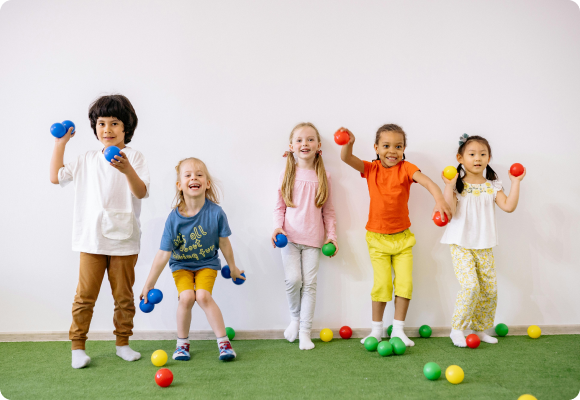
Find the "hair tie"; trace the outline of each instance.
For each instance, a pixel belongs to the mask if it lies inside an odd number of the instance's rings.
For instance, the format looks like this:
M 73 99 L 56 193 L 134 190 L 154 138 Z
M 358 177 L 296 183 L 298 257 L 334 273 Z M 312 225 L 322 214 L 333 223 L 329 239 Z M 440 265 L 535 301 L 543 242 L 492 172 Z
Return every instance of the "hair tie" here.
M 292 153 L 290 151 L 286 151 L 283 155 L 284 159 L 285 158 L 290 154 Z
M 316 153 L 317 155 L 321 155 L 322 154 L 322 150 L 318 150 Z
M 461 136 L 460 137 L 459 144 L 460 146 L 464 145 L 469 137 L 469 135 L 465 133 Z

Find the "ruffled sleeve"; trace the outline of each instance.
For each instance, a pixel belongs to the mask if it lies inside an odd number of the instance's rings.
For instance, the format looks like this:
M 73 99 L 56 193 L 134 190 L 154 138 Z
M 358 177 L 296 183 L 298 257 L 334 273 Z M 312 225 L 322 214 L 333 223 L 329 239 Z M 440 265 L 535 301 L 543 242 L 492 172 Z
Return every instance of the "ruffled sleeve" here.
M 493 188 L 495 193 L 496 193 L 503 190 L 502 181 L 498 179 L 498 180 L 491 181 L 492 188 Z

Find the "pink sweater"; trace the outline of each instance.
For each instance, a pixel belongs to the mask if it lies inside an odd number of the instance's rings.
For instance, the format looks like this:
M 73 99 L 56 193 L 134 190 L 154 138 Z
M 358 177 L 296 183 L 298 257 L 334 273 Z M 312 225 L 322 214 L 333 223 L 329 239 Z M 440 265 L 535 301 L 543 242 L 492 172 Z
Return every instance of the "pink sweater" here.
M 330 174 L 327 172 L 329 196 L 322 208 L 316 208 L 315 199 L 318 188 L 318 179 L 315 171 L 297 168 L 293 192 L 293 202 L 296 207 L 292 208 L 286 206 L 281 193 L 281 186 L 284 176 L 285 170 L 281 173 L 279 178 L 277 202 L 274 212 L 274 229 L 281 228 L 287 233 L 289 242 L 321 248 L 325 241 L 325 228 L 329 239 L 336 240 L 336 220 L 334 208 L 332 202 L 332 195 Z

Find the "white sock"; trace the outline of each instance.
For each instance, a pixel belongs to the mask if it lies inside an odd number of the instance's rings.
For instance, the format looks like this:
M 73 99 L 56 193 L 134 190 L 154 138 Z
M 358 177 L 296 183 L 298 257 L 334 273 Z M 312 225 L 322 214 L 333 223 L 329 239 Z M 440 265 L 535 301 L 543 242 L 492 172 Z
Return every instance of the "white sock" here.
M 124 345 L 126 346 L 116 346 L 116 355 L 127 361 L 135 361 L 139 359 L 140 359 L 141 355 L 140 353 L 135 351 L 131 349 L 129 345 Z
M 411 347 L 414 346 L 414 342 L 408 338 L 403 329 L 404 325 L 404 321 L 400 321 L 395 319 L 393 321 L 393 327 L 391 335 L 391 338 L 395 337 L 399 337 L 404 343 L 407 347 Z
M 376 338 L 379 342 L 382 340 L 383 332 L 383 321 L 372 321 L 372 330 L 370 334 L 362 339 L 361 338 L 361 342 L 363 345 L 365 341 L 368 337 L 372 336 Z
M 181 338 L 177 338 L 177 342 L 176 347 L 180 347 L 185 345 L 186 344 L 190 344 L 188 337 L 183 339 Z
M 461 330 L 452 329 L 450 336 L 452 340 L 454 345 L 458 347 L 465 347 L 467 346 L 466 341 L 464 334 L 465 333 Z
M 219 338 L 217 338 L 217 343 L 219 348 L 219 345 L 223 342 L 229 342 L 229 339 L 227 335 Z
M 284 332 L 284 337 L 290 342 L 294 342 L 296 339 L 298 335 L 299 329 L 299 318 L 292 317 L 291 323 L 290 324 L 286 329 Z
M 82 368 L 86 366 L 90 363 L 91 359 L 90 358 L 85 352 L 85 350 L 78 349 L 76 350 L 72 350 L 72 367 L 76 369 Z
M 307 331 L 301 330 L 299 332 L 299 349 L 304 350 L 309 350 L 314 348 L 315 346 L 311 339 L 311 331 Z
M 483 331 L 473 331 L 480 339 L 482 341 L 486 343 L 494 344 L 498 343 L 498 339 L 490 336 Z

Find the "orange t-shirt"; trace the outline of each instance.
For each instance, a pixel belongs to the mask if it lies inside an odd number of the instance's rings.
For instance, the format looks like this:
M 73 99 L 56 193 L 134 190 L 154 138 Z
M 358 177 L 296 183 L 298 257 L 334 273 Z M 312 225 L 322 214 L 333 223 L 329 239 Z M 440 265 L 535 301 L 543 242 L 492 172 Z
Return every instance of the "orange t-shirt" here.
M 401 232 L 412 226 L 409 217 L 408 202 L 411 184 L 413 183 L 413 174 L 420 169 L 413 164 L 405 161 L 400 162 L 395 166 L 388 168 L 383 167 L 380 160 L 375 160 L 372 162 L 363 161 L 364 165 L 364 172 L 360 175 L 367 180 L 370 197 L 369 217 L 366 229 L 372 232 L 386 234 Z

